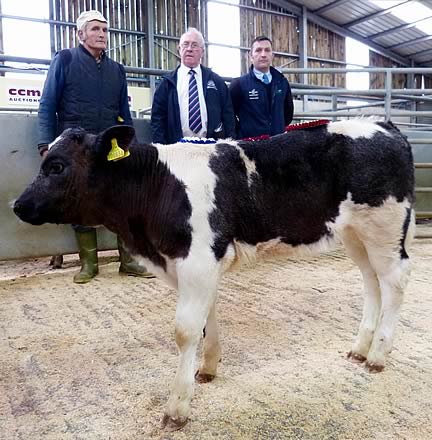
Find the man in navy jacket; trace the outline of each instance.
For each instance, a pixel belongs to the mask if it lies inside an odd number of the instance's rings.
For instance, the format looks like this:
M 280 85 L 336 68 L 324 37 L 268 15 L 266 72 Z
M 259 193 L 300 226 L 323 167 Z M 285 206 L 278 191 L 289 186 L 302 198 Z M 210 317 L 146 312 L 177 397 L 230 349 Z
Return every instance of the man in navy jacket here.
M 81 13 L 77 20 L 77 33 L 80 43 L 78 47 L 59 51 L 55 56 L 50 66 L 43 90 L 38 113 L 39 135 L 38 149 L 43 159 L 48 154 L 49 144 L 66 129 L 80 127 L 95 135 L 111 126 L 122 123 L 133 125 L 129 108 L 126 75 L 123 66 L 109 58 L 105 52 L 108 40 L 108 27 L 107 20 L 99 11 L 90 10 Z M 74 277 L 74 283 L 87 283 L 98 274 L 97 235 L 94 228 L 83 225 L 73 225 L 79 250 L 81 269 Z M 120 260 L 119 273 L 147 277 L 153 276 L 132 258 L 122 242 L 118 237 L 118 245 Z M 55 255 L 51 261 L 55 268 L 60 268 L 63 260 L 62 255 Z
M 181 63 L 175 70 L 164 77 L 156 90 L 153 100 L 151 122 L 154 143 L 170 144 L 174 143 L 187 136 L 214 138 L 218 139 L 231 137 L 235 138 L 235 122 L 230 95 L 227 87 L 222 78 L 210 69 L 199 64 L 204 53 L 204 39 L 201 33 L 195 28 L 190 28 L 181 37 L 178 49 L 180 54 Z M 191 75 L 195 77 L 198 91 L 197 102 L 197 111 L 200 115 L 198 127 L 190 127 L 189 112 L 189 87 Z
M 249 72 L 239 78 L 233 80 L 230 86 L 230 91 L 237 124 L 237 135 L 239 139 L 264 135 L 274 135 L 282 133 L 287 125 L 293 120 L 293 103 L 290 86 L 287 80 L 281 73 L 271 66 L 273 57 L 272 42 L 268 37 L 260 36 L 253 41 L 250 53 L 252 65 Z

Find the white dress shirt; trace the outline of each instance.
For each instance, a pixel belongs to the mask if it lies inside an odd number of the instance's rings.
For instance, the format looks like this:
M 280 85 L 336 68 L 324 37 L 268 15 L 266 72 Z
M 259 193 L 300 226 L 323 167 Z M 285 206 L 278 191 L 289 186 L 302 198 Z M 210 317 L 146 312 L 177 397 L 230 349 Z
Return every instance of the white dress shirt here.
M 208 121 L 206 105 L 203 92 L 202 71 L 200 65 L 194 68 L 197 85 L 199 99 L 202 127 L 199 133 L 194 133 L 189 127 L 189 82 L 190 76 L 189 72 L 191 69 L 183 64 L 181 64 L 177 72 L 177 89 L 180 112 L 180 117 L 183 135 L 183 137 L 206 137 L 207 133 L 207 121 Z
M 269 80 L 269 83 L 271 83 L 272 77 L 270 70 L 266 72 L 261 72 L 254 68 L 253 71 L 255 75 L 260 81 L 264 82 L 263 79 L 263 75 L 266 74 Z

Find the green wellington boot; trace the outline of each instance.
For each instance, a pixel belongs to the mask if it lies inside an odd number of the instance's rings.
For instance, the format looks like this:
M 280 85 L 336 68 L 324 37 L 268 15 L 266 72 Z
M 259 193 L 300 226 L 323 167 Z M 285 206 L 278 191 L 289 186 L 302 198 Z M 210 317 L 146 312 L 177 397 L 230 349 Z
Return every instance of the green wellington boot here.
M 75 232 L 78 246 L 81 265 L 81 269 L 79 273 L 74 276 L 73 281 L 76 283 L 81 284 L 89 282 L 95 277 L 98 272 L 97 243 L 97 239 L 96 230 L 86 232 Z
M 124 242 L 117 236 L 118 249 L 119 253 L 120 261 L 119 273 L 121 274 L 141 277 L 148 278 L 154 278 L 155 276 L 146 270 L 145 266 L 140 265 L 137 261 L 135 261 L 125 247 Z

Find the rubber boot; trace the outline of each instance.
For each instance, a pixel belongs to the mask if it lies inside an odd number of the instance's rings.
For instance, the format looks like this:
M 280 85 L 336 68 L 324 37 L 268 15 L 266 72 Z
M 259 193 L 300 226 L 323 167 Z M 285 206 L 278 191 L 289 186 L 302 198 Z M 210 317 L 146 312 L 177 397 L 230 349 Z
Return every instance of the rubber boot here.
M 145 267 L 141 265 L 136 261 L 135 261 L 125 247 L 124 242 L 118 236 L 117 239 L 118 247 L 120 262 L 119 273 L 121 274 L 141 277 L 148 278 L 154 278 L 154 275 L 147 271 Z
M 97 243 L 96 229 L 88 232 L 75 232 L 78 246 L 81 265 L 81 269 L 79 273 L 74 276 L 73 281 L 76 283 L 81 284 L 89 282 L 95 277 L 98 272 Z

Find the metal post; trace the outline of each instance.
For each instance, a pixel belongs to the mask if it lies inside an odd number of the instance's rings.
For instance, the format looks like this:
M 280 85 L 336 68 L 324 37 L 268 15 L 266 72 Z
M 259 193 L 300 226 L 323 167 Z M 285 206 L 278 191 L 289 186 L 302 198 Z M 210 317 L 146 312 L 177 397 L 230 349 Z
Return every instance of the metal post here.
M 412 73 L 408 74 L 407 75 L 407 88 L 410 89 L 414 89 L 415 87 L 415 75 Z M 413 101 L 410 104 L 410 108 L 411 112 L 416 110 L 416 103 L 417 102 Z M 410 121 L 411 123 L 415 123 L 417 122 L 417 118 L 412 116 L 410 117 Z M 413 59 L 411 62 L 411 67 L 415 67 L 415 63 Z
M 55 30 L 55 26 L 52 24 L 50 24 L 50 42 L 51 58 L 53 58 L 56 52 L 55 43 L 55 36 L 54 34 Z M 54 11 L 53 0 L 49 0 L 49 20 L 53 20 L 54 18 Z
M 3 26 L 3 21 L 1 17 L 0 18 L 0 53 L 4 53 L 4 43 Z M 2 7 L 1 0 L 0 1 L 0 14 L 1 16 Z M 0 76 L 4 76 L 4 74 L 0 74 Z
M 304 5 L 302 8 L 302 15 L 299 19 L 300 36 L 299 37 L 299 64 L 301 68 L 308 68 L 308 34 L 307 13 L 307 9 Z M 300 75 L 300 82 L 304 84 L 308 84 L 308 76 L 305 72 Z M 308 96 L 304 94 L 303 99 L 303 111 L 306 112 L 307 108 Z
M 154 4 L 153 0 L 147 0 L 147 7 L 149 12 L 147 15 L 147 34 L 148 56 L 148 64 L 149 68 L 154 69 L 155 67 L 155 62 L 154 39 Z M 155 90 L 155 78 L 152 74 L 149 79 L 150 81 L 150 89 L 152 100 Z
M 332 98 L 332 111 L 335 112 L 337 111 L 337 95 L 333 95 Z M 332 118 L 333 121 L 336 121 L 337 119 L 336 113 Z
M 385 97 L 385 121 L 389 121 L 391 117 L 391 104 L 392 82 L 392 72 L 390 69 L 386 69 L 385 84 L 385 88 L 386 92 Z

